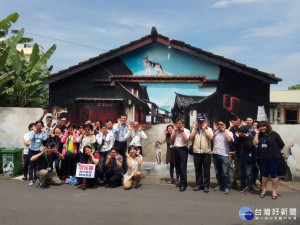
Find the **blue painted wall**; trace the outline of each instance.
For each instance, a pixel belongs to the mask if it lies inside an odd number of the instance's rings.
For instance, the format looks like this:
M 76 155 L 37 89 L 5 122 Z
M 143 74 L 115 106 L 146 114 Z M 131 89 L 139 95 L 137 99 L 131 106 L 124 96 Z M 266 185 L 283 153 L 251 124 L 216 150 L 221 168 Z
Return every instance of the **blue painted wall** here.
M 120 57 L 122 60 L 133 73 L 135 75 L 146 75 L 146 70 L 143 61 L 143 57 L 149 56 L 148 57 L 149 60 L 155 62 L 160 63 L 164 71 L 169 75 L 205 75 L 209 79 L 218 79 L 220 70 L 218 65 L 201 59 L 197 57 L 191 55 L 158 43 L 152 43 L 147 45 L 133 51 L 125 54 Z M 156 71 L 152 69 L 151 74 L 155 76 Z
M 205 75 L 207 79 L 218 79 L 220 70 L 219 66 L 215 64 L 191 55 L 158 43 L 152 43 L 120 56 L 122 60 L 133 73 L 135 75 L 145 75 L 146 71 L 143 60 L 143 57 L 148 56 L 148 60 L 159 63 L 167 75 Z M 199 87 L 198 83 L 140 83 L 140 85 L 147 86 L 147 89 L 150 100 L 161 106 L 168 108 L 173 107 L 175 99 L 175 92 L 186 95 L 199 96 L 207 96 L 215 92 L 216 88 L 212 87 Z M 156 75 L 157 71 L 151 69 L 151 75 Z

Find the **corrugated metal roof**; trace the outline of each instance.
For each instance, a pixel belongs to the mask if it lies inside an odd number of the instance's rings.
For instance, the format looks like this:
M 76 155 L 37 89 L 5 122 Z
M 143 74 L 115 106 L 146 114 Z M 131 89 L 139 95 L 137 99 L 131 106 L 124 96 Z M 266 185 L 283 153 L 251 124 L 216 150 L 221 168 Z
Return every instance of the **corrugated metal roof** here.
M 300 90 L 271 90 L 270 93 L 270 103 L 299 103 L 300 105 Z

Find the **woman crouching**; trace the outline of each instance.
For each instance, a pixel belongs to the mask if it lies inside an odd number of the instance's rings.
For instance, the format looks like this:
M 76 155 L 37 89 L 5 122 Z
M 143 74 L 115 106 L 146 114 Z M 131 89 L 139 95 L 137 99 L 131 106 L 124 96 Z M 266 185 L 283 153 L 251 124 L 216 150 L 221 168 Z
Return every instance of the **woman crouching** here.
M 87 145 L 88 146 L 84 146 L 83 151 L 83 164 L 95 164 L 96 166 L 99 164 L 100 156 L 98 153 L 92 152 L 92 148 L 91 147 Z M 82 181 L 82 190 L 85 190 L 87 183 L 90 187 L 94 188 L 96 188 L 98 187 L 97 182 L 97 170 L 96 168 L 94 178 L 83 178 Z M 79 163 L 78 163 L 79 165 L 81 164 Z
M 131 189 L 132 185 L 132 181 L 135 180 L 135 188 L 140 188 L 141 186 L 140 182 L 141 182 L 142 173 L 141 173 L 140 169 L 142 162 L 142 156 L 140 155 L 140 151 L 134 146 L 132 145 L 128 147 L 128 152 L 126 152 L 127 162 L 128 169 L 126 174 L 124 176 L 124 189 L 127 190 Z

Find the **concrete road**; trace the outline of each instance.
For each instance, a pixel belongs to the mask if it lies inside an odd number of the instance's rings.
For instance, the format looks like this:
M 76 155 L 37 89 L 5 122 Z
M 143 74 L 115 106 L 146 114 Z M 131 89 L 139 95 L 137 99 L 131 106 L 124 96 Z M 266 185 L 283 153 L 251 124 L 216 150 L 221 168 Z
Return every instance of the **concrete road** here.
M 257 194 L 252 194 L 247 196 L 233 190 L 228 196 L 223 194 L 223 192 L 215 192 L 211 190 L 207 195 L 201 191 L 197 192 L 192 191 L 192 185 L 188 187 L 186 192 L 181 193 L 174 185 L 160 184 L 148 184 L 150 183 L 156 183 L 150 179 L 159 179 L 156 177 L 146 177 L 143 181 L 143 190 L 138 190 L 134 189 L 126 191 L 121 188 L 109 189 L 102 188 L 82 190 L 66 184 L 57 187 L 53 186 L 44 190 L 40 189 L 36 186 L 32 187 L 28 186 L 28 182 L 23 182 L 16 180 L 8 180 L 0 179 L 0 225 L 76 225 L 111 224 L 130 225 L 166 224 L 179 225 L 197 225 L 206 224 L 210 225 L 243 224 L 287 224 L 291 225 L 300 223 L 300 193 L 289 188 L 280 188 L 279 196 L 277 200 L 272 200 L 270 195 L 261 200 Z M 277 221 L 263 220 L 244 221 L 239 218 L 239 209 L 244 206 L 249 206 L 252 210 L 270 208 L 296 208 L 298 212 L 296 220 Z

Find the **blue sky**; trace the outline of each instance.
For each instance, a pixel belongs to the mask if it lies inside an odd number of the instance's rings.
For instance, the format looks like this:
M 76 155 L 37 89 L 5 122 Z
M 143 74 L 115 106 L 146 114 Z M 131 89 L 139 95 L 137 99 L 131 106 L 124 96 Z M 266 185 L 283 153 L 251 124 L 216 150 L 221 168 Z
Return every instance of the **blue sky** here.
M 82 0 L 46 1 L 40 0 L 14 1 L 2 0 L 0 10 L 1 19 L 13 12 L 18 12 L 20 17 L 14 29 L 24 27 L 27 36 L 33 37 L 35 41 L 47 49 L 53 44 L 57 44 L 57 49 L 48 64 L 54 64 L 54 71 L 58 71 L 100 54 L 111 49 L 115 48 L 149 34 L 152 26 L 156 26 L 158 32 L 172 39 L 180 40 L 192 45 L 237 61 L 260 70 L 274 74 L 284 80 L 271 89 L 285 89 L 289 86 L 300 83 L 300 0 L 188 0 L 182 1 L 172 0 L 156 0 L 146 1 L 130 0 L 126 1 L 122 0 Z M 36 34 L 82 44 L 95 47 L 94 49 L 58 41 L 38 36 Z

